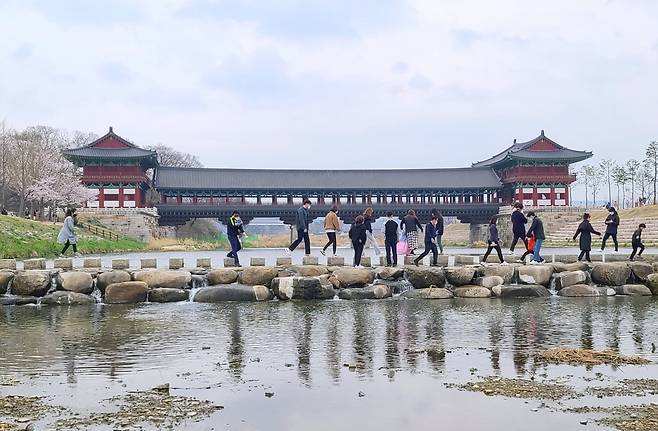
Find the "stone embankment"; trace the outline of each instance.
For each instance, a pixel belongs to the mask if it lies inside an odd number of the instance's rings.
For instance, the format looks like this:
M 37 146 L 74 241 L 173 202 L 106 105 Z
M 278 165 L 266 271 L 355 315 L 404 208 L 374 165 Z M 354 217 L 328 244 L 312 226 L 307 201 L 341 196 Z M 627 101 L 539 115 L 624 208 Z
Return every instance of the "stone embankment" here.
M 471 262 L 459 266 L 433 267 L 420 266 L 355 268 L 345 266 L 342 258 L 333 258 L 328 265 L 319 265 L 317 258 L 305 259 L 302 265 L 293 265 L 290 258 L 281 258 L 276 266 L 255 265 L 243 268 L 229 267 L 211 268 L 209 259 L 199 259 L 195 268 L 184 269 L 182 259 L 171 259 L 168 269 L 157 269 L 154 261 L 144 260 L 140 269 L 130 269 L 127 260 L 117 259 L 112 262 L 112 268 L 102 268 L 100 259 L 86 259 L 82 268 L 73 268 L 70 261 L 56 261 L 56 269 L 44 269 L 43 262 L 30 262 L 25 270 L 16 270 L 14 261 L 0 260 L 0 305 L 42 304 L 47 305 L 87 305 L 102 302 L 106 304 L 158 303 L 188 301 L 207 303 L 233 301 L 360 299 L 382 299 L 391 297 L 429 299 L 474 298 L 543 298 L 555 295 L 566 297 L 635 296 L 658 296 L 658 264 L 642 262 L 553 263 L 533 266 L 520 264 L 502 265 L 496 264 L 476 265 Z

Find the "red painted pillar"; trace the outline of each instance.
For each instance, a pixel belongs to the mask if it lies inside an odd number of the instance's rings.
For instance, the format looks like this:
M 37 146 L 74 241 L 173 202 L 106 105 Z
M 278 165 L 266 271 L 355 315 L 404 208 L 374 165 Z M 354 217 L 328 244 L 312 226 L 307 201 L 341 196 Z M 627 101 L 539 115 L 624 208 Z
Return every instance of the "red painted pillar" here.
M 565 192 L 564 196 L 565 204 L 566 206 L 570 206 L 570 185 L 567 185 L 565 188 Z
M 160 198 L 160 202 L 161 204 L 165 204 L 167 203 L 166 199 L 167 199 L 165 195 L 161 195 Z
M 192 202 L 193 204 L 197 204 L 198 200 L 197 196 L 195 193 L 192 198 Z
M 538 205 L 538 198 L 537 185 L 533 186 L 532 201 L 533 199 L 533 206 L 537 207 Z
M 179 205 L 183 204 L 182 203 L 182 197 L 179 193 L 176 197 L 176 203 Z
M 272 196 L 272 205 L 276 205 L 278 204 L 277 197 L 274 193 Z
M 551 186 L 550 190 L 550 194 L 549 196 L 550 200 L 550 204 L 551 206 L 555 206 L 555 187 L 553 186 Z

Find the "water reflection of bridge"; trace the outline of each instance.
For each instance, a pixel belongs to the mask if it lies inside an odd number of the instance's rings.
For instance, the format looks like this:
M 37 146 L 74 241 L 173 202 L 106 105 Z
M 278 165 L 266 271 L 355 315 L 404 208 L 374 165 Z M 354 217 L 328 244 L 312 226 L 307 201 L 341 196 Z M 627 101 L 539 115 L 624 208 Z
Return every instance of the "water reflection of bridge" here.
M 262 205 L 245 203 L 221 203 L 217 204 L 161 204 L 157 205 L 161 225 L 180 225 L 194 218 L 214 218 L 226 222 L 233 210 L 238 210 L 244 220 L 248 222 L 257 217 L 279 217 L 284 223 L 291 224 L 295 223 L 295 214 L 300 205 L 296 204 Z M 339 204 L 339 215 L 342 220 L 349 223 L 367 207 L 372 207 L 376 217 L 384 216 L 388 211 L 392 211 L 396 216 L 402 216 L 410 209 L 414 209 L 422 222 L 429 220 L 431 209 L 438 208 L 444 216 L 453 216 L 465 223 L 486 223 L 490 217 L 498 213 L 499 204 L 493 203 L 476 203 L 454 204 L 417 203 L 411 203 L 401 203 L 371 204 L 366 203 L 344 204 Z M 313 204 L 309 212 L 312 218 L 324 217 L 331 208 L 331 204 Z

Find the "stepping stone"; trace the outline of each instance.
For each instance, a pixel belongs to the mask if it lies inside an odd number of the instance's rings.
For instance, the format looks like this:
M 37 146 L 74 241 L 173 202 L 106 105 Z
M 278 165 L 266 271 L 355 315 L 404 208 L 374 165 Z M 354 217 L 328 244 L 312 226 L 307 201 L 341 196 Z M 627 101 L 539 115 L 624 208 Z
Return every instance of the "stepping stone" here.
M 145 258 L 147 259 L 141 259 L 140 262 L 140 267 L 143 269 L 152 269 L 157 268 L 157 259 L 149 258 Z

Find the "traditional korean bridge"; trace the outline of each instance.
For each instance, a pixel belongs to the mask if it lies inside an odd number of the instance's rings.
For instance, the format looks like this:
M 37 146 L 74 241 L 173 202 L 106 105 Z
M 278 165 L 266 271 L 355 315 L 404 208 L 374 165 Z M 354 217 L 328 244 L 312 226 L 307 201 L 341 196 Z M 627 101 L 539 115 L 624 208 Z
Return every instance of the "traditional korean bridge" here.
M 429 218 L 430 210 L 436 208 L 444 215 L 457 217 L 460 221 L 473 224 L 486 223 L 490 217 L 498 213 L 499 207 L 518 200 L 529 206 L 570 206 L 569 186 L 576 178 L 569 171 L 569 165 L 591 157 L 593 153 L 565 148 L 545 136 L 543 129 L 538 137 L 526 142 L 516 142 L 495 156 L 466 168 L 345 170 L 216 169 L 210 168 L 180 168 L 159 166 L 156 152 L 141 148 L 114 133 L 111 127 L 107 134 L 86 146 L 64 150 L 64 156 L 83 170 L 81 181 L 97 193 L 97 198 L 87 203 L 88 208 L 140 208 L 148 205 L 146 194 L 156 191 L 159 196 L 158 208 L 161 225 L 178 225 L 194 218 L 215 218 L 226 222 L 232 210 L 238 210 L 247 222 L 256 217 L 278 217 L 286 223 L 294 223 L 296 211 L 306 197 L 312 201 L 311 217 L 323 217 L 334 204 L 338 205 L 340 218 L 349 223 L 367 207 L 372 207 L 377 218 L 392 210 L 399 217 L 413 208 L 423 222 Z
M 257 217 L 277 217 L 287 224 L 294 225 L 296 212 L 300 205 L 296 204 L 263 205 L 251 204 L 229 204 L 205 205 L 185 204 L 181 205 L 171 204 L 161 204 L 157 206 L 161 225 L 181 225 L 194 218 L 211 218 L 218 219 L 226 223 L 233 210 L 238 210 L 246 223 Z M 392 211 L 396 216 L 403 216 L 408 210 L 413 208 L 422 222 L 429 220 L 431 209 L 438 208 L 444 216 L 453 216 L 466 223 L 485 223 L 493 216 L 498 213 L 499 204 L 452 204 L 440 205 L 424 203 L 415 203 L 408 204 L 391 203 L 387 204 L 340 204 L 339 209 L 339 216 L 345 222 L 350 223 L 368 207 L 373 208 L 376 217 L 384 216 L 388 211 Z M 324 217 L 332 206 L 325 203 L 312 205 L 309 212 L 312 218 Z

